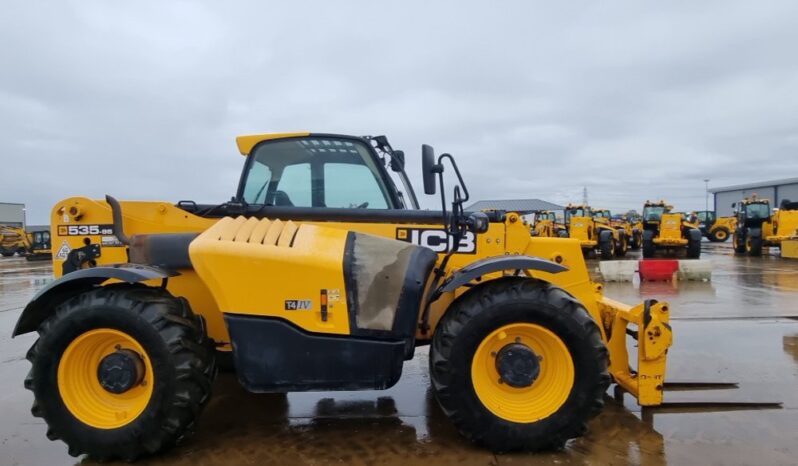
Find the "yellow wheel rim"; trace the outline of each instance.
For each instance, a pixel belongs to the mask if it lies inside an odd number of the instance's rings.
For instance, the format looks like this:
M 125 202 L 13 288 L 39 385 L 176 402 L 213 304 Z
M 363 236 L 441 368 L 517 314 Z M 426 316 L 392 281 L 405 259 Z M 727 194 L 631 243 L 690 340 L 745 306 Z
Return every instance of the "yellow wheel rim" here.
M 70 343 L 62 355 L 58 368 L 57 381 L 60 395 L 64 403 L 73 416 L 85 424 L 100 429 L 114 429 L 128 424 L 137 418 L 147 406 L 152 395 L 154 378 L 151 362 L 143 348 L 134 338 L 123 332 L 112 329 L 103 328 L 89 331 L 82 334 Z M 98 379 L 98 370 L 102 359 L 118 349 L 125 349 L 137 353 L 144 363 L 144 374 L 141 383 L 120 394 L 112 393 L 103 388 Z
M 750 252 L 752 249 L 752 243 L 750 237 L 747 237 L 745 241 L 745 245 L 746 251 Z
M 471 370 L 472 382 L 476 393 L 482 404 L 496 416 L 509 421 L 521 423 L 531 423 L 545 418 L 556 412 L 567 400 L 574 383 L 575 373 L 572 357 L 567 347 L 557 335 L 540 325 L 528 323 L 513 323 L 501 327 L 490 334 L 482 341 L 474 355 Z M 500 375 L 496 367 L 496 355 L 506 346 L 513 343 L 520 343 L 527 346 L 538 356 L 540 367 L 539 375 L 528 387 L 516 388 L 500 381 Z
M 725 230 L 718 230 L 715 234 L 716 238 L 719 240 L 724 240 L 727 238 L 727 234 Z

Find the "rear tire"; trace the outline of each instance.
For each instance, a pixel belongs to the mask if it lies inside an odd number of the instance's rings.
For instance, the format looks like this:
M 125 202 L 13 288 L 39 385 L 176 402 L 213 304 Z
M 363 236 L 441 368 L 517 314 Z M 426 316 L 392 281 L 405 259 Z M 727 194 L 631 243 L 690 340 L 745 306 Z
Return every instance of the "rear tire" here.
M 748 230 L 744 246 L 745 246 L 745 251 L 751 256 L 761 256 L 763 244 L 762 235 L 761 229 L 753 228 Z
M 213 350 L 205 334 L 202 320 L 191 312 L 187 300 L 173 296 L 163 289 L 124 284 L 102 287 L 76 295 L 57 306 L 54 314 L 38 328 L 39 338 L 27 354 L 32 366 L 24 385 L 34 393 L 33 415 L 44 419 L 48 426 L 47 435 L 50 440 L 62 439 L 67 445 L 70 456 L 85 454 L 100 460 L 118 458 L 129 461 L 171 447 L 192 431 L 197 417 L 210 398 L 212 382 L 216 374 Z M 121 352 L 138 356 L 140 380 L 120 394 L 103 387 L 100 377 L 100 366 L 92 363 L 102 356 L 102 365 L 112 355 Z
M 600 256 L 602 260 L 609 260 L 613 258 L 615 254 L 617 248 L 613 237 L 612 232 L 604 230 L 599 233 L 599 240 Z
M 643 258 L 653 258 L 656 252 L 656 247 L 653 241 L 653 232 L 649 231 L 645 231 L 642 238 L 642 242 Z
M 710 241 L 715 242 L 724 242 L 728 240 L 730 233 L 728 229 L 724 228 L 718 228 L 710 233 L 709 237 L 708 237 Z
M 516 450 L 537 450 L 562 447 L 567 440 L 583 435 L 587 428 L 585 423 L 601 411 L 605 392 L 610 382 L 608 371 L 608 354 L 597 325 L 582 305 L 562 289 L 549 284 L 521 278 L 511 278 L 490 281 L 471 289 L 452 304 L 436 328 L 430 351 L 430 376 L 434 393 L 442 409 L 463 435 L 470 440 L 498 452 Z M 564 365 L 559 358 L 563 353 L 553 351 L 540 358 L 540 376 L 529 386 L 516 389 L 504 382 L 498 381 L 489 374 L 491 364 L 481 365 L 485 344 L 493 338 L 508 338 L 508 345 L 528 342 L 506 330 L 517 326 L 539 328 L 561 343 L 566 359 Z M 533 399 L 537 403 L 543 403 L 550 414 L 537 413 L 537 417 L 511 409 L 530 409 L 530 391 L 552 386 L 565 373 L 573 377 L 570 387 L 560 391 L 542 392 L 546 396 Z M 509 407 L 502 415 L 496 414 L 492 398 L 481 398 L 485 392 L 497 393 L 499 408 Z M 549 403 L 550 396 L 559 396 L 565 401 Z M 489 357 L 497 358 L 496 353 L 492 352 Z

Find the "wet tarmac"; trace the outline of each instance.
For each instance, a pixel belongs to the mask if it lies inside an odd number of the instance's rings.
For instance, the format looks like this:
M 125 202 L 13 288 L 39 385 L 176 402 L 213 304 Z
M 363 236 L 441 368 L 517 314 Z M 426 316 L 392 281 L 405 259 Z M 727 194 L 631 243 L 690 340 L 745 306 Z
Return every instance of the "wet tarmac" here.
M 231 375 L 222 375 L 215 384 L 214 397 L 200 419 L 196 435 L 166 454 L 137 462 L 144 465 L 221 465 L 300 464 L 409 465 L 426 464 L 495 465 L 575 464 L 593 465 L 738 464 L 798 465 L 798 263 L 773 256 L 758 258 L 734 257 L 728 244 L 706 244 L 705 257 L 714 263 L 711 282 L 649 283 L 608 283 L 607 295 L 630 303 L 654 297 L 671 301 L 675 342 L 670 354 L 668 373 L 670 381 L 739 381 L 739 389 L 693 393 L 667 393 L 669 401 L 782 401 L 781 409 L 735 410 L 678 409 L 642 411 L 628 395 L 621 403 L 608 396 L 604 412 L 592 422 L 587 436 L 569 443 L 564 451 L 540 454 L 522 453 L 496 455 L 468 444 L 460 437 L 437 406 L 429 389 L 426 348 L 419 349 L 397 385 L 388 391 L 306 393 L 283 395 L 253 395 L 245 392 Z M 29 263 L 19 259 L 1 259 L 0 264 L 0 466 L 93 464 L 91 460 L 68 457 L 64 443 L 47 441 L 44 422 L 30 415 L 32 395 L 21 386 L 29 367 L 24 355 L 36 336 L 26 335 L 12 340 L 9 336 L 23 305 L 50 277 L 49 263 Z

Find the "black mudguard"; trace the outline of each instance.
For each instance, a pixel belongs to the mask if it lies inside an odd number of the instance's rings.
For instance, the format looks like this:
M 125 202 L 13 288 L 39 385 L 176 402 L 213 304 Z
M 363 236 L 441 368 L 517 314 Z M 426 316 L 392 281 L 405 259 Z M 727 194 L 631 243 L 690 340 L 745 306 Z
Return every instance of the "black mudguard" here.
M 473 280 L 490 273 L 504 271 L 529 270 L 533 270 L 556 274 L 568 270 L 567 267 L 555 262 L 535 257 L 527 256 L 512 255 L 510 256 L 499 256 L 491 257 L 476 261 L 460 269 L 452 274 L 447 280 L 443 282 L 433 294 L 430 301 L 431 302 L 437 299 L 441 294 L 454 291 L 458 288 L 467 284 Z
M 34 331 L 50 314 L 56 304 L 72 294 L 87 290 L 99 285 L 110 279 L 116 279 L 129 283 L 136 283 L 153 279 L 164 279 L 177 274 L 155 267 L 133 264 L 119 264 L 114 266 L 98 267 L 78 270 L 63 276 L 49 284 L 38 292 L 26 306 L 19 318 L 13 332 L 12 337 Z

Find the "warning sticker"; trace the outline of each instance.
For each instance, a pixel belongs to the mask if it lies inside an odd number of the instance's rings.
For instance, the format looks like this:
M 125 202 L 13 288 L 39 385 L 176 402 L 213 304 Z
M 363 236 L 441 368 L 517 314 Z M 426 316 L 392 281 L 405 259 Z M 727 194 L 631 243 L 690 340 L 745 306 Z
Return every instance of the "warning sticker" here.
M 115 236 L 102 236 L 101 239 L 101 245 L 104 247 L 120 247 L 125 245 Z
M 54 258 L 57 260 L 66 260 L 68 255 L 71 250 L 67 241 L 65 240 L 64 240 L 61 247 L 60 247 L 58 251 L 55 255 Z

